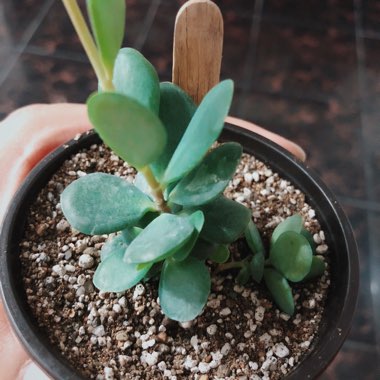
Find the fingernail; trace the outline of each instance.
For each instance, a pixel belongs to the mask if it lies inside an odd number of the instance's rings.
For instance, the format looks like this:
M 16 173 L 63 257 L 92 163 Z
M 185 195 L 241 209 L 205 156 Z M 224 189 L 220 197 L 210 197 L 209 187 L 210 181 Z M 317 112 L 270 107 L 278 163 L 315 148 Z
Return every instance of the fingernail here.
M 21 370 L 19 378 L 19 380 L 50 380 L 50 379 L 37 365 L 32 362 L 28 362 Z

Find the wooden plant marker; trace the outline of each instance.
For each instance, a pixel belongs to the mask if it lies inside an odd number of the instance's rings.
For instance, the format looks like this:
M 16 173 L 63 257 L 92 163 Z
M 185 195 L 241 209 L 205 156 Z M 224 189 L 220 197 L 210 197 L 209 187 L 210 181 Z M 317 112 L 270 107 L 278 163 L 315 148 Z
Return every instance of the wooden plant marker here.
M 221 65 L 223 42 L 223 19 L 218 6 L 209 0 L 190 0 L 182 6 L 177 15 L 175 23 L 173 55 L 173 64 L 172 81 L 188 93 L 192 97 L 196 104 L 200 103 L 206 93 L 219 82 Z

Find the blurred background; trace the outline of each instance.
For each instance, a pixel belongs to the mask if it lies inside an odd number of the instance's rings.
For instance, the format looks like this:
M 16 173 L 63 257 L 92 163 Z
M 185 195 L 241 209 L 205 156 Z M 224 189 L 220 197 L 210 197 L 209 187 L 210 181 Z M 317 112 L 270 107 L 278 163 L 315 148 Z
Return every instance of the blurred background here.
M 222 0 L 216 1 L 224 15 L 225 33 L 222 78 L 233 78 L 237 89 L 231 114 L 253 121 L 302 145 L 308 154 L 308 163 L 336 194 L 351 221 L 360 250 L 361 278 L 358 306 L 350 335 L 337 357 L 320 379 L 380 379 L 380 249 L 380 0 Z M 0 120 L 18 107 L 32 103 L 81 102 L 97 87 L 97 82 L 60 1 L 56 0 L 0 0 Z M 172 40 L 175 15 L 184 0 L 127 0 L 127 29 L 125 45 L 137 48 L 154 64 L 162 80 L 171 80 Z

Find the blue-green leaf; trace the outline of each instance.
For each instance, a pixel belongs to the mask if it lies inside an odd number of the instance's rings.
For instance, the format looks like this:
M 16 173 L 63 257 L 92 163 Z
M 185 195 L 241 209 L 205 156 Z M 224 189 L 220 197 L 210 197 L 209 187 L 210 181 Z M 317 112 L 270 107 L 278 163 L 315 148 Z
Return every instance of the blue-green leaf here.
M 287 231 L 282 233 L 271 247 L 270 254 L 270 261 L 273 266 L 290 281 L 295 282 L 303 280 L 310 270 L 313 256 L 311 246 L 305 237 L 299 233 L 292 231 Z
M 198 210 L 189 216 L 189 221 L 193 224 L 194 228 L 193 234 L 186 244 L 181 247 L 173 256 L 173 259 L 177 261 L 182 261 L 188 257 L 197 241 L 200 232 L 203 227 L 204 221 L 204 216 L 202 211 Z
M 239 162 L 242 152 L 242 148 L 240 144 L 231 142 L 222 145 L 214 149 L 208 154 L 205 157 L 200 164 L 181 180 L 172 191 L 169 196 L 169 200 L 177 204 L 189 207 L 194 206 L 201 205 L 210 201 L 223 192 L 234 173 Z
M 166 132 L 159 118 L 151 111 L 136 101 L 124 95 L 115 93 L 100 93 L 91 96 L 87 101 L 89 117 L 95 129 L 106 144 L 118 155 L 130 164 L 140 169 L 157 159 L 162 153 L 166 144 Z
M 114 62 L 117 54 L 122 44 L 124 34 L 126 11 L 126 5 L 125 0 L 87 0 L 87 7 L 93 33 L 103 62 L 108 71 L 112 73 Z
M 151 168 L 156 177 L 160 180 L 173 154 L 187 127 L 196 109 L 196 106 L 188 94 L 187 94 L 180 88 L 174 84 L 169 82 L 164 82 L 160 84 L 160 105 L 159 116 L 167 131 L 168 141 L 164 151 L 160 157 L 156 161 L 151 164 Z
M 166 260 L 162 269 L 159 287 L 159 295 L 161 307 L 165 315 L 171 319 L 182 322 L 192 320 L 200 314 L 206 303 L 210 290 L 211 284 L 210 275 L 208 270 L 204 263 L 192 257 L 188 257 L 186 260 L 179 262 L 171 260 Z
M 108 239 L 103 246 L 100 253 L 100 257 L 101 261 L 103 261 L 108 258 L 113 254 L 118 251 L 121 250 L 125 251 L 128 246 L 129 243 L 127 243 L 121 233 L 117 235 L 112 238 Z
M 156 71 L 149 61 L 138 51 L 132 48 L 124 48 L 119 51 L 116 60 L 114 70 L 113 81 L 116 91 L 121 93 L 135 100 L 139 103 L 153 112 L 154 114 L 158 114 L 160 102 L 160 90 L 159 79 Z
M 306 281 L 314 279 L 321 276 L 324 272 L 326 268 L 326 265 L 324 260 L 323 257 L 319 256 L 313 256 L 312 261 L 311 267 L 309 272 L 303 280 Z
M 259 253 L 254 254 L 252 258 L 249 262 L 249 267 L 250 273 L 253 279 L 258 283 L 260 283 L 262 279 L 264 271 L 265 262 L 265 258 L 262 252 L 257 252 Z
M 234 201 L 221 196 L 207 204 L 200 207 L 204 214 L 205 218 L 205 223 L 200 236 L 204 239 L 213 243 L 228 244 L 236 240 L 244 231 L 250 219 L 250 210 L 244 206 Z
M 176 149 L 169 163 L 164 175 L 163 183 L 168 184 L 181 178 L 197 166 L 211 146 L 219 136 L 224 125 L 224 120 L 228 113 L 231 104 L 233 93 L 233 82 L 230 80 L 225 80 L 214 87 L 204 98 L 195 113 L 186 131 Z
M 224 263 L 228 260 L 230 256 L 230 252 L 228 246 L 226 245 L 219 245 L 216 249 L 212 251 L 208 258 L 209 259 L 216 263 L 220 264 Z
M 291 316 L 294 312 L 295 307 L 293 298 L 292 291 L 286 278 L 279 273 L 275 270 L 270 268 L 264 269 L 264 277 L 266 285 L 273 297 L 275 302 L 280 309 L 281 310 Z
M 148 265 L 139 271 L 136 264 L 126 264 L 123 259 L 125 250 L 123 245 L 119 245 L 116 250 L 103 261 L 100 263 L 95 272 L 93 280 L 95 286 L 99 289 L 106 292 L 119 292 L 127 290 L 135 285 L 143 279 L 150 269 L 152 265 Z
M 301 231 L 303 227 L 303 220 L 301 216 L 302 215 L 296 214 L 292 216 L 287 218 L 278 225 L 274 230 L 271 239 L 271 245 L 273 245 L 281 234 L 287 231 L 293 231 L 299 233 L 301 233 Z
M 302 228 L 301 233 L 308 241 L 313 252 L 314 255 L 316 252 L 316 245 L 313 238 L 312 234 L 307 230 L 304 228 Z
M 124 260 L 129 263 L 147 263 L 160 261 L 172 255 L 184 245 L 185 245 L 194 232 L 194 227 L 188 216 L 179 216 L 164 213 L 152 221 L 133 241 L 126 250 Z
M 148 211 L 155 210 L 155 204 L 144 194 L 133 185 L 122 179 L 112 175 L 101 173 L 93 173 L 80 178 L 69 185 L 63 192 L 61 196 L 61 204 L 63 213 L 71 225 L 76 229 L 85 234 L 105 234 L 119 231 L 127 227 L 135 225 Z
M 248 244 L 253 254 L 261 253 L 264 257 L 265 255 L 265 249 L 259 232 L 256 226 L 251 219 L 245 231 L 245 237 Z

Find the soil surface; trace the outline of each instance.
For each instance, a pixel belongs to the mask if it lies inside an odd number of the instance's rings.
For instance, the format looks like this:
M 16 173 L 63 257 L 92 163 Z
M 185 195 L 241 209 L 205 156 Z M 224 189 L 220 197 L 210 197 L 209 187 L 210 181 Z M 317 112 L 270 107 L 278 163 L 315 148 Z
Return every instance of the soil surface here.
M 32 311 L 42 329 L 47 332 L 52 343 L 58 346 L 62 353 L 85 377 L 100 379 L 254 379 L 279 379 L 296 367 L 318 338 L 318 330 L 329 285 L 329 265 L 321 279 L 305 284 L 292 284 L 296 302 L 296 311 L 293 317 L 280 312 L 274 304 L 264 286 L 250 283 L 244 287 L 237 285 L 234 280 L 235 272 L 215 274 L 215 267 L 210 267 L 213 276 L 211 294 L 203 313 L 194 321 L 181 324 L 169 320 L 161 313 L 157 291 L 157 282 L 143 283 L 124 293 L 102 293 L 93 287 L 92 278 L 98 262 L 101 248 L 107 236 L 86 236 L 72 230 L 62 214 L 59 201 L 61 192 L 72 181 L 91 172 L 100 171 L 118 175 L 130 181 L 134 180 L 135 171 L 102 146 L 93 146 L 68 160 L 40 193 L 29 213 L 25 237 L 21 244 L 21 255 L 26 293 Z M 245 154 L 234 178 L 225 192 L 227 196 L 250 207 L 253 219 L 261 232 L 266 245 L 272 231 L 278 223 L 288 216 L 299 213 L 304 217 L 306 227 L 313 235 L 318 254 L 324 256 L 328 264 L 328 247 L 314 211 L 306 202 L 303 194 L 261 162 L 250 156 Z M 231 249 L 236 258 L 245 254 L 247 248 L 243 240 L 234 244 Z

